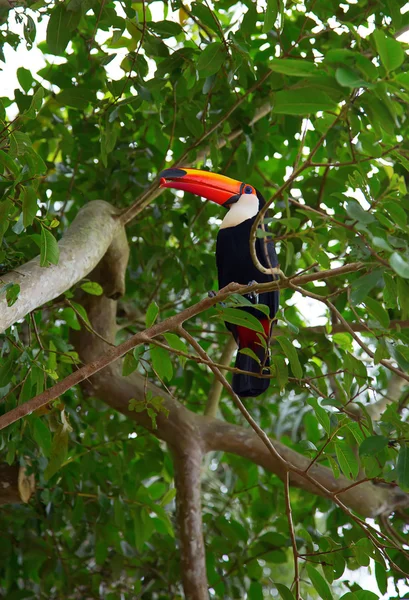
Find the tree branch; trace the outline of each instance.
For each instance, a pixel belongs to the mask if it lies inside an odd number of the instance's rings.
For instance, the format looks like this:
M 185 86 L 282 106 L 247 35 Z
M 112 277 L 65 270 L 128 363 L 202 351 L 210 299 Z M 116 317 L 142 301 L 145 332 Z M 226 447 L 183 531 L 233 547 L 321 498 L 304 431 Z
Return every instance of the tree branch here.
M 184 451 L 193 440 L 200 440 L 202 452 L 219 451 L 230 452 L 247 459 L 284 479 L 287 471 L 282 461 L 272 454 L 254 431 L 209 417 L 196 414 L 190 411 L 164 391 L 150 382 L 146 382 L 145 378 L 136 371 L 126 378 L 121 375 L 121 363 L 118 361 L 99 371 L 82 384 L 90 394 L 96 395 L 108 404 L 150 431 L 156 436 L 170 444 L 172 448 Z M 290 479 L 292 485 L 322 496 L 328 496 L 323 489 L 339 493 L 343 503 L 360 514 L 373 517 L 382 513 L 391 513 L 396 507 L 408 505 L 408 496 L 396 487 L 377 486 L 369 482 L 365 482 L 349 490 L 350 481 L 341 475 L 337 480 L 330 469 L 316 463 L 309 470 L 310 480 L 298 474 L 305 471 L 310 463 L 310 459 L 299 454 L 279 442 L 274 441 L 274 446 L 281 457 L 295 467 L 299 472 L 291 472 Z M 115 339 L 116 323 L 116 302 L 103 297 L 84 295 L 83 302 L 93 327 L 99 334 L 111 341 Z M 100 339 L 84 329 L 74 333 L 73 341 L 82 361 L 92 362 L 103 353 L 107 345 Z M 131 398 L 144 400 L 147 386 L 154 396 L 161 396 L 163 405 L 170 413 L 167 417 L 161 411 L 157 417 L 157 429 L 153 430 L 151 421 L 146 412 L 138 413 L 130 411 L 128 405 Z
M 108 347 L 101 356 L 92 362 L 78 369 L 62 380 L 27 402 L 13 409 L 0 417 L 0 430 L 53 400 L 75 385 L 106 367 L 137 346 L 150 341 L 150 339 L 169 331 L 177 330 L 184 322 L 210 308 L 214 305 L 225 300 L 232 294 L 246 294 L 252 291 L 264 291 L 274 289 L 282 289 L 293 286 L 295 282 L 299 285 L 357 271 L 364 266 L 360 263 L 352 263 L 335 269 L 309 274 L 305 274 L 281 281 L 275 281 L 263 284 L 241 285 L 233 282 L 219 291 L 213 298 L 206 298 L 175 315 L 133 336 L 125 342 L 115 347 Z M 109 267 L 102 267 L 103 271 Z
M 290 473 L 287 471 L 284 482 L 285 495 L 286 507 L 286 511 L 290 534 L 290 536 L 293 554 L 294 568 L 295 599 L 300 600 L 300 581 L 298 560 L 299 558 L 294 527 L 292 516 L 291 500 L 290 495 Z
M 47 268 L 40 266 L 40 257 L 37 257 L 5 275 L 0 277 L 0 284 L 12 283 L 20 285 L 20 291 L 17 301 L 9 308 L 4 294 L 0 295 L 0 333 L 38 307 L 62 294 L 87 275 L 97 264 L 105 254 L 112 241 L 119 233 L 121 228 L 116 209 L 106 202 L 99 200 L 89 203 L 81 209 L 73 222 L 59 243 L 60 256 L 58 265 L 52 265 Z
M 209 596 L 206 572 L 205 551 L 202 528 L 201 499 L 201 491 L 200 478 L 203 452 L 193 437 L 185 452 L 176 451 L 172 452 L 175 474 L 175 484 L 177 492 L 177 515 L 181 548 L 182 576 L 186 600 L 208 600 Z

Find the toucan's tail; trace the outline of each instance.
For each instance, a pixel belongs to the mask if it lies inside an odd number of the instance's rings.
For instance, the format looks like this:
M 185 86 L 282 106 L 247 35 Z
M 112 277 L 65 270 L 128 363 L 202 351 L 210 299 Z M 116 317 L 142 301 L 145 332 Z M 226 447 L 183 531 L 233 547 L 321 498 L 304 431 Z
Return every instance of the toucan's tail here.
M 233 376 L 232 385 L 234 392 L 240 397 L 255 397 L 260 395 L 268 389 L 270 382 L 268 378 L 255 377 L 247 374 L 241 374 L 235 373 Z M 259 374 L 261 373 L 261 366 L 256 360 L 249 356 L 238 352 L 236 358 L 235 367 L 244 371 L 250 371 Z M 262 361 L 266 368 L 270 365 L 268 358 L 266 361 Z

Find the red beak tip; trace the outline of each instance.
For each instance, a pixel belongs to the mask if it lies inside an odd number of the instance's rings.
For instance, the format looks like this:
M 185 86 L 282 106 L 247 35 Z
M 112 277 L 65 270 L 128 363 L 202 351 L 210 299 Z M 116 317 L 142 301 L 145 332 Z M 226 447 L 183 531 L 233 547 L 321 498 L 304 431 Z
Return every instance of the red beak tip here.
M 160 187 L 165 187 L 166 183 L 166 179 L 165 178 L 161 178 L 160 181 Z

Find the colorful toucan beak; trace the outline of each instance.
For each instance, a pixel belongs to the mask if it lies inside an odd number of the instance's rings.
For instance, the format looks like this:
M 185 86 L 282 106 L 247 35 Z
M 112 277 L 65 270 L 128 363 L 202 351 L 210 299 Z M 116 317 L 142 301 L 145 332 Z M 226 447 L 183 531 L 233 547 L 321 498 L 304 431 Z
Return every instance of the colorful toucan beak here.
M 160 173 L 160 187 L 173 188 L 186 191 L 205 198 L 221 205 L 227 206 L 235 202 L 240 198 L 245 184 L 225 176 L 210 172 L 195 169 L 185 168 L 171 168 L 165 170 Z

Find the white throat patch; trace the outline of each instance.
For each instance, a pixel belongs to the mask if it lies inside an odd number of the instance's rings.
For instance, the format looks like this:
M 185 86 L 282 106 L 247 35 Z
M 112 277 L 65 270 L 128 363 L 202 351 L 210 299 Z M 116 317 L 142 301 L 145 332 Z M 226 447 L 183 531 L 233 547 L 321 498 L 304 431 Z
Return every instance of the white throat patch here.
M 259 212 L 259 198 L 254 194 L 242 194 L 238 201 L 232 204 L 222 222 L 220 229 L 222 229 L 236 226 L 253 217 Z

